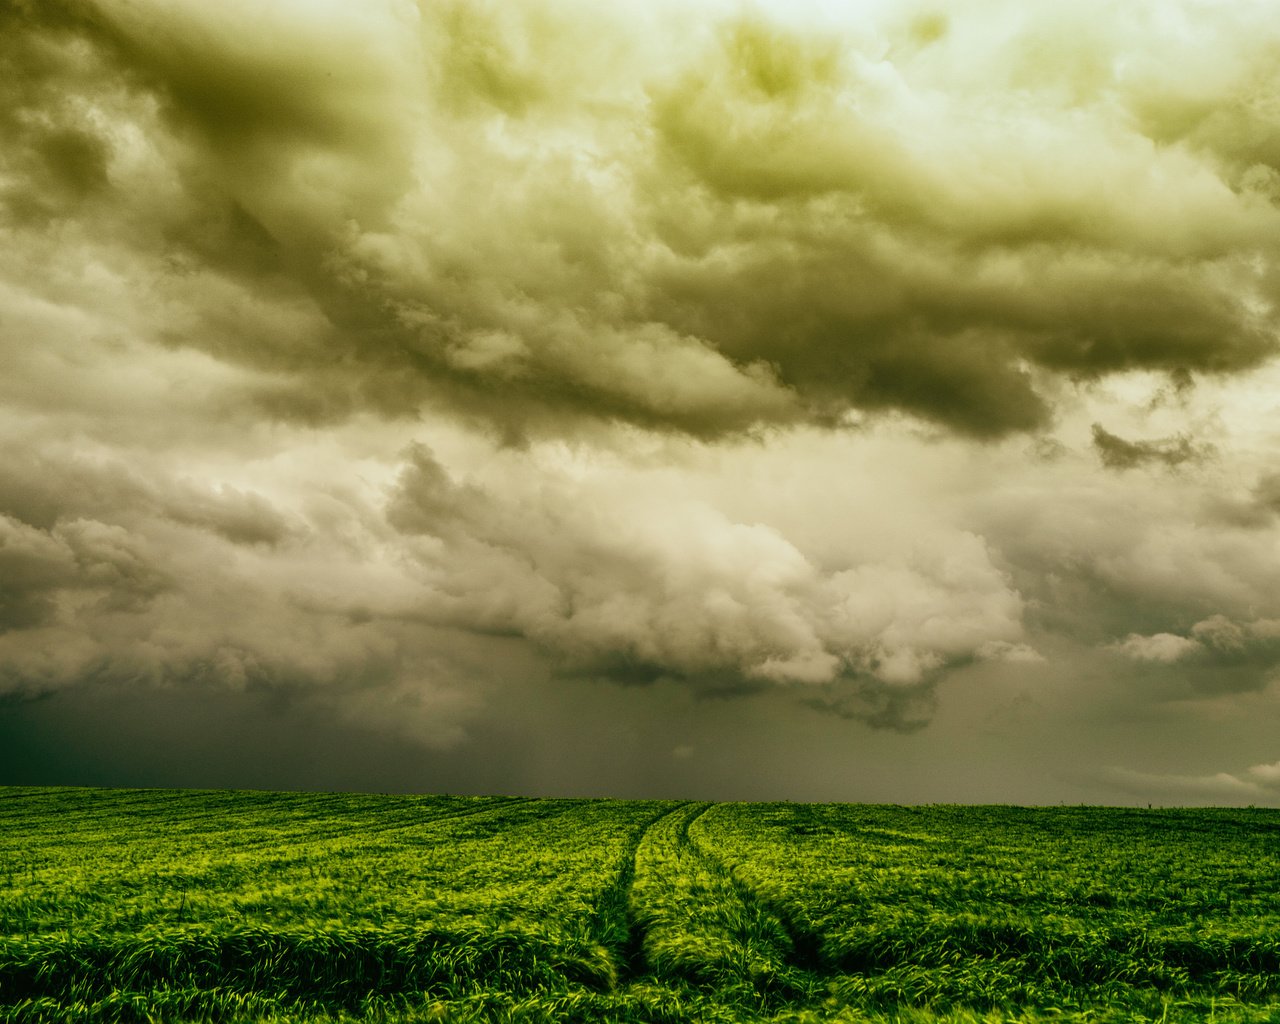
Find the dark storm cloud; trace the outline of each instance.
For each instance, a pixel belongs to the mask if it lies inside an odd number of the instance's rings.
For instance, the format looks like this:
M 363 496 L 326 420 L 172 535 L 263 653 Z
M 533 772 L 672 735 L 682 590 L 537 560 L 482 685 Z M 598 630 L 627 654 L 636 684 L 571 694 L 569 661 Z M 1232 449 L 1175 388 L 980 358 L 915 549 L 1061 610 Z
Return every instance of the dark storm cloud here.
M 5 515 L 0 520 L 0 594 L 0 631 L 27 629 L 46 625 L 58 618 L 60 600 L 75 594 L 78 600 L 103 613 L 145 613 L 155 598 L 172 587 L 172 582 L 162 560 L 144 539 L 117 525 L 84 518 L 67 518 L 46 531 Z
M 210 531 L 234 543 L 277 545 L 302 529 L 302 524 L 290 521 L 260 495 L 226 487 L 210 488 L 185 480 L 147 481 L 120 461 L 98 462 L 47 453 L 29 452 L 0 452 L 0 512 L 23 524 L 47 531 L 70 519 L 158 519 Z
M 1078 665 L 1149 704 L 1264 700 L 1276 652 L 1263 624 L 1279 618 L 1270 371 L 1279 323 L 1276 24 L 1256 7 L 967 4 L 968 9 L 873 3 L 856 16 L 815 5 L 333 2 L 54 0 L 0 6 L 0 693 L 70 695 L 83 686 L 242 692 L 442 747 L 485 732 L 494 679 L 523 708 L 597 692 L 602 723 L 617 708 L 715 707 L 722 717 L 768 702 L 893 743 L 947 712 L 947 681 L 1008 671 L 1067 680 Z
M 669 161 L 690 171 L 709 196 L 701 225 L 672 224 L 668 238 L 684 259 L 670 274 L 676 312 L 725 351 L 771 359 L 804 394 L 824 386 L 852 406 L 904 408 L 969 433 L 992 434 L 1041 425 L 1049 409 L 1022 368 L 1029 364 L 1085 378 L 1128 369 L 1224 371 L 1255 365 L 1274 350 L 1275 324 L 1264 311 L 1248 308 L 1224 271 L 1244 251 L 1273 251 L 1257 227 L 1275 214 L 1268 204 L 1234 196 L 1208 166 L 1153 153 L 1146 138 L 1113 134 L 1090 105 L 1040 120 L 1009 97 L 981 96 L 1003 110 L 999 124 L 964 107 L 963 74 L 951 96 L 928 89 L 928 58 L 890 62 L 847 50 L 827 33 L 782 33 L 762 19 L 728 25 L 701 63 L 657 91 L 656 123 Z M 1193 206 L 1176 211 L 1154 194 L 1165 177 Z M 1015 137 L 1024 126 L 1047 147 L 1032 153 Z M 1015 38 L 997 61 L 1016 62 L 1022 40 Z
M 898 689 L 890 689 L 864 683 L 833 689 L 821 697 L 805 701 L 809 706 L 824 713 L 831 713 L 843 718 L 858 721 L 874 728 L 886 728 L 902 733 L 914 733 L 925 727 L 932 721 L 937 709 L 936 687 L 928 684 Z
M 1142 441 L 1130 441 L 1109 432 L 1096 422 L 1092 427 L 1093 446 L 1104 466 L 1113 469 L 1127 469 L 1146 464 L 1157 463 L 1172 467 L 1188 462 L 1203 459 L 1207 453 L 1186 435 Z
M 73 578 L 75 574 L 74 558 L 66 547 L 47 535 L 7 518 L 0 522 L 3 539 L 0 543 L 0 565 L 3 581 L 0 591 L 0 630 L 18 629 L 38 625 L 52 617 L 55 612 L 52 596 L 59 586 Z
M 6 140 L 3 162 L 7 171 L 5 184 L 0 189 L 0 202 L 10 218 L 40 226 L 74 211 L 109 185 L 107 173 L 108 147 L 99 130 L 60 90 L 70 82 L 80 87 L 98 80 L 102 73 L 101 62 L 76 53 L 57 4 L 39 5 L 13 4 L 0 11 L 0 67 L 5 83 L 5 102 L 0 110 L 0 125 Z
M 1020 514 L 1032 516 L 1026 523 L 1005 527 L 999 547 L 1001 561 L 1027 605 L 1026 623 L 1032 635 L 1045 632 L 1131 655 L 1138 663 L 1192 665 L 1179 659 L 1198 646 L 1187 637 L 1193 625 L 1224 615 L 1235 621 L 1280 614 L 1278 568 L 1263 552 L 1268 542 L 1255 525 L 1219 516 L 1213 494 L 1192 486 L 1155 495 L 1148 479 L 1113 491 L 1074 486 L 1061 479 L 1056 490 L 1044 493 L 1042 510 L 1034 514 L 1016 495 L 998 518 L 1006 522 Z M 1049 492 L 1056 495 L 1057 507 L 1050 510 Z M 1126 647 L 1124 638 L 1141 638 Z
M 988 437 L 1047 425 L 1055 402 L 1035 372 L 1088 378 L 1138 368 L 1217 374 L 1252 367 L 1274 351 L 1273 274 L 1276 211 L 1252 178 L 1217 163 L 1224 153 L 1265 161 L 1268 151 L 1231 148 L 1239 133 L 1256 128 L 1271 79 L 1254 80 L 1251 115 L 1192 131 L 1181 148 L 1160 151 L 1134 124 L 1167 134 L 1175 113 L 1151 106 L 1149 91 L 1104 73 L 1069 103 L 1056 93 L 1073 41 L 1029 64 L 1048 27 L 1031 18 L 982 76 L 954 64 L 962 18 L 926 43 L 915 21 L 835 34 L 754 17 L 725 16 L 653 61 L 654 23 L 601 12 L 480 4 L 331 8 L 319 19 L 301 5 L 131 5 L 102 2 L 10 10 L 4 47 L 10 66 L 10 219 L 73 217 L 103 246 L 117 227 L 169 248 L 157 300 L 183 301 L 187 316 L 151 324 L 152 341 L 194 348 L 272 373 L 243 398 L 272 417 L 322 425 L 368 410 L 406 416 L 430 402 L 515 432 L 586 416 L 712 436 L 771 423 L 835 423 L 851 411 L 901 410 L 968 435 Z M 270 328 L 225 302 L 227 277 L 277 311 Z M 1020 74 L 1022 93 L 992 93 L 990 81 Z M 1132 45 L 1136 26 L 1124 18 L 1110 47 Z M 138 190 L 145 163 L 167 188 Z M 109 192 L 123 203 L 84 207 L 83 198 Z M 1147 122 L 1125 120 L 1126 103 L 1142 108 Z M 1235 37 L 1246 63 L 1263 55 Z M 1244 89 L 1243 73 L 1219 88 Z
M 1280 514 L 1280 473 L 1269 472 L 1263 475 L 1259 480 L 1253 491 L 1252 498 L 1258 507 L 1273 515 Z
M 1258 474 L 1257 482 L 1247 493 L 1240 495 L 1219 495 L 1207 503 L 1209 512 L 1218 520 L 1227 525 L 1260 530 L 1266 530 L 1274 526 L 1280 513 L 1280 475 L 1270 471 L 1264 471 Z
M 1092 443 L 1075 456 L 1065 452 L 1006 481 L 995 477 L 974 483 L 975 493 L 986 492 L 977 504 L 973 528 L 993 539 L 1000 563 L 1026 603 L 1025 625 L 1032 644 L 1050 636 L 1099 652 L 1106 660 L 1097 663 L 1080 651 L 1070 656 L 1084 673 L 1117 674 L 1117 692 L 1127 692 L 1135 707 L 1176 702 L 1211 702 L 1267 693 L 1276 684 L 1280 658 L 1273 625 L 1280 613 L 1280 572 L 1269 552 L 1274 543 L 1274 517 L 1266 508 L 1266 475 L 1250 487 L 1250 460 L 1233 458 L 1229 446 L 1218 447 L 1210 460 L 1208 442 L 1190 441 L 1211 418 L 1191 407 L 1164 414 L 1197 428 L 1152 442 L 1128 442 L 1082 417 L 1079 433 Z M 1129 414 L 1147 416 L 1144 400 L 1136 396 Z M 1210 402 L 1215 417 L 1224 413 Z
M 1176 665 L 1175 679 L 1178 685 L 1187 686 L 1200 695 L 1259 691 L 1275 681 L 1280 667 L 1280 619 L 1260 619 L 1239 622 L 1218 613 L 1196 623 L 1181 633 L 1160 633 L 1148 636 L 1134 633 L 1110 646 L 1112 651 L 1149 668 L 1149 674 L 1158 675 Z
M 376 575 L 369 551 L 357 558 L 325 538 L 301 516 L 287 516 L 260 494 L 231 487 L 207 487 L 147 466 L 148 472 L 130 470 L 117 461 L 97 462 L 54 449 L 45 452 L 5 453 L 0 461 L 0 694 L 28 699 L 90 684 L 140 689 L 225 689 L 271 694 L 432 745 L 454 743 L 472 699 L 455 688 L 463 672 L 449 656 L 431 653 L 439 632 L 351 613 Z M 386 578 L 377 578 L 371 587 L 386 596 Z

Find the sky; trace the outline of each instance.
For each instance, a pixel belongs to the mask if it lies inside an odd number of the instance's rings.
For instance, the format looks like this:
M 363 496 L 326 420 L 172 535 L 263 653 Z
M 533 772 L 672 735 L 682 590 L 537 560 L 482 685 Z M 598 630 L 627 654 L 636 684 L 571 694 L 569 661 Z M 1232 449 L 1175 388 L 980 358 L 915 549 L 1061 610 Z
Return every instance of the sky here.
M 715 2 L 544 0 L 0 0 L 0 783 L 188 786 L 772 800 L 1280 805 L 1280 20 L 1270 2 Z

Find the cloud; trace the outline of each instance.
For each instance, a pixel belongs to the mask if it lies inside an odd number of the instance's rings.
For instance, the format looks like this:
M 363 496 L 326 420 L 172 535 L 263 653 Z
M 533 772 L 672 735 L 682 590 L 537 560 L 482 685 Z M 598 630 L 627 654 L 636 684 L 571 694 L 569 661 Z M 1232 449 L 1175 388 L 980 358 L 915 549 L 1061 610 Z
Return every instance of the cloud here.
M 945 711 L 940 679 L 1091 676 L 1074 701 L 1124 705 L 1257 701 L 1280 664 L 1274 420 L 1280 184 L 1274 57 L 1280 30 L 1258 5 L 1074 6 L 863 4 L 856 13 L 823 5 L 508 3 L 168 3 L 54 0 L 0 8 L 0 541 L 0 688 L 12 695 L 111 684 L 255 689 L 448 745 L 485 717 L 486 680 L 510 676 L 568 688 L 594 678 L 659 687 L 599 688 L 620 702 L 660 690 L 810 703 L 836 716 L 911 732 Z
M 1253 491 L 1253 497 L 1258 505 L 1267 512 L 1273 515 L 1280 512 L 1280 473 L 1266 473 L 1260 477 Z
M 1108 784 L 1126 792 L 1155 799 L 1171 798 L 1185 801 L 1271 803 L 1280 797 L 1280 762 L 1253 765 L 1243 772 L 1221 772 L 1197 775 L 1141 772 L 1112 766 L 1100 775 Z
M 1018 664 L 1035 664 L 1045 662 L 1045 657 L 1031 645 L 1024 643 L 1013 643 L 1001 640 L 994 640 L 986 642 L 979 646 L 976 653 L 980 659 Z
M 1258 619 L 1248 622 L 1236 622 L 1218 613 L 1194 624 L 1189 631 L 1190 637 L 1163 632 L 1150 636 L 1133 634 L 1110 646 L 1112 650 L 1139 661 L 1170 663 L 1197 656 L 1210 660 L 1219 666 L 1253 662 L 1268 667 L 1280 661 L 1280 620 Z
M 1135 633 L 1112 645 L 1112 649 L 1134 660 L 1163 663 L 1172 663 L 1191 656 L 1203 650 L 1202 645 L 1196 640 L 1167 633 L 1160 633 L 1149 636 L 1143 636 Z
M 1275 639 L 1274 623 L 1266 622 L 1242 626 L 1219 614 L 1215 615 L 1195 624 L 1191 631 L 1193 637 L 1221 655 L 1231 656 L 1243 651 L 1248 638 L 1256 638 L 1266 641 Z
M 1096 423 L 1092 427 L 1093 445 L 1104 466 L 1113 469 L 1127 469 L 1149 463 L 1160 463 L 1172 467 L 1191 461 L 1203 459 L 1206 453 L 1202 447 L 1195 445 L 1189 437 L 1181 436 L 1145 441 L 1129 441 L 1110 433 Z
M 1223 72 L 1206 66 L 1194 104 L 1159 71 L 1170 52 L 1201 66 L 1172 17 L 1095 9 L 1089 17 L 976 6 L 922 36 L 916 10 L 812 24 L 780 14 L 476 3 L 331 5 L 173 4 L 158 8 L 99 0 L 83 5 L 20 5 L 6 14 L 7 112 L 7 245 L 28 248 L 53 220 L 63 225 L 57 260 L 71 274 L 106 265 L 147 291 L 133 330 L 148 343 L 198 351 L 263 375 L 240 395 L 258 413 L 296 422 L 333 423 L 367 410 L 394 417 L 445 407 L 514 436 L 607 420 L 715 438 L 776 425 L 840 423 L 855 415 L 903 412 L 965 435 L 988 438 L 1047 426 L 1062 382 L 1146 367 L 1179 376 L 1244 372 L 1274 354 L 1275 205 L 1266 185 L 1269 151 L 1254 144 L 1278 83 L 1266 71 L 1272 26 L 1243 12 L 1211 22 Z M 1181 461 L 1180 447 L 1145 450 L 1141 441 L 1116 457 Z M 1178 8 L 1188 23 L 1208 25 L 1208 8 Z M 25 286 L 52 299 L 52 286 L 28 279 Z
M 504 477 L 502 492 L 454 480 L 422 445 L 411 450 L 387 516 L 405 536 L 420 538 L 416 551 L 429 592 L 421 612 L 434 620 L 525 636 L 572 667 L 626 676 L 642 674 L 755 685 L 816 685 L 857 677 L 887 687 L 919 685 L 950 664 L 982 652 L 1014 651 L 1022 603 L 992 564 L 980 539 L 957 534 L 902 561 L 824 567 L 764 523 L 737 522 L 707 503 L 646 486 L 645 474 L 564 477 L 543 464 L 535 478 Z
M 239 465 L 231 480 L 190 482 L 193 466 L 165 458 L 125 465 L 121 456 L 88 458 L 47 442 L 36 451 L 4 453 L 0 509 L 6 512 L 3 686 L 9 692 L 29 695 L 101 682 L 265 690 L 333 708 L 364 723 L 392 721 L 378 707 L 415 708 L 436 726 L 421 730 L 430 742 L 455 742 L 482 705 L 450 653 L 477 640 L 527 643 L 562 673 L 631 683 L 674 679 L 706 695 L 733 695 L 780 687 L 811 691 L 814 706 L 877 725 L 919 729 L 934 708 L 931 689 L 948 670 L 977 658 L 1031 662 L 1039 656 L 1022 640 L 1022 603 L 979 536 L 938 524 L 918 533 L 905 509 L 866 510 L 847 542 L 837 545 L 782 510 L 746 512 L 750 503 L 774 490 L 766 473 L 757 492 L 690 491 L 695 466 L 646 465 L 645 459 L 544 444 L 521 450 L 480 445 L 488 470 L 455 476 L 424 444 L 413 445 L 387 484 L 347 491 L 306 475 L 285 487 L 269 466 Z M 726 480 L 744 478 L 729 464 L 715 471 Z M 749 445 L 735 454 L 745 467 L 756 457 Z M 434 656 L 427 637 L 450 637 Z M 291 459 L 305 471 L 306 455 L 294 449 Z
M 119 455 L 99 461 L 71 454 L 27 450 L 23 451 L 0 450 L 0 507 L 24 522 L 48 530 L 69 516 L 126 515 L 132 520 L 154 519 L 211 532 L 233 543 L 272 546 L 305 532 L 302 522 L 291 520 L 261 494 L 224 484 L 210 486 L 180 477 L 162 481 L 148 480 L 124 463 Z
M 440 632 L 378 619 L 355 608 L 363 596 L 410 589 L 391 568 L 378 562 L 375 538 L 358 534 L 359 510 L 348 505 L 336 521 L 305 507 L 288 516 L 263 496 L 243 487 L 196 484 L 161 460 L 127 469 L 119 459 L 96 462 L 46 442 L 42 450 L 0 453 L 0 695 L 24 697 L 97 686 L 160 689 L 257 691 L 329 708 L 350 719 L 408 733 L 430 746 L 457 742 L 476 707 L 476 687 L 484 687 L 484 669 L 473 670 L 471 681 L 455 658 L 466 649 L 465 637 L 444 643 L 447 653 L 432 652 L 442 642 Z M 344 545 L 331 530 L 348 534 Z
M 1253 781 L 1270 786 L 1280 785 L 1280 762 L 1254 765 L 1248 769 L 1248 773 Z
M 5 516 L 0 523 L 0 578 L 4 580 L 0 594 L 0 629 L 8 630 L 35 626 L 49 619 L 56 612 L 52 594 L 62 584 L 74 578 L 76 571 L 74 555 L 66 543 Z
M 1110 785 L 1127 793 L 1162 801 L 1167 800 L 1190 803 L 1249 802 L 1272 795 L 1256 781 L 1240 778 L 1228 772 L 1199 775 L 1141 772 L 1123 768 L 1113 767 L 1102 773 L 1102 778 Z
M 966 493 L 966 513 L 958 521 L 989 540 L 1026 602 L 1028 627 L 1139 657 L 1172 659 L 1185 666 L 1201 663 L 1196 644 L 1217 659 L 1223 654 L 1192 627 L 1220 615 L 1239 624 L 1280 616 L 1275 597 L 1280 580 L 1269 554 L 1269 533 L 1251 517 L 1222 514 L 1222 506 L 1251 502 L 1247 481 L 1255 478 L 1252 452 L 1270 444 L 1241 427 L 1228 430 L 1213 421 L 1232 399 L 1203 394 L 1188 407 L 1154 413 L 1145 410 L 1147 390 L 1126 406 L 1111 400 L 1111 407 L 1135 419 L 1204 424 L 1201 436 L 1221 450 L 1221 457 L 1172 474 L 1128 473 L 1100 472 L 1090 450 L 1092 412 L 1084 406 L 1060 436 L 1076 438 L 1073 447 L 1063 446 L 1053 458 L 1020 462 L 984 459 L 973 480 L 951 479 L 944 485 L 951 494 Z
M 1212 700 L 1216 697 L 1264 693 L 1275 680 L 1280 669 L 1280 631 L 1275 620 L 1235 621 L 1219 614 L 1196 623 L 1183 635 L 1165 632 L 1147 636 L 1131 634 L 1122 640 L 1106 645 L 1104 649 L 1144 666 L 1141 677 L 1145 684 L 1163 691 L 1164 699 Z
M 820 693 L 807 699 L 807 704 L 820 712 L 859 722 L 876 729 L 887 729 L 904 734 L 915 733 L 925 728 L 934 718 L 938 705 L 936 690 L 930 686 L 914 686 L 887 688 L 862 682 L 853 686 Z

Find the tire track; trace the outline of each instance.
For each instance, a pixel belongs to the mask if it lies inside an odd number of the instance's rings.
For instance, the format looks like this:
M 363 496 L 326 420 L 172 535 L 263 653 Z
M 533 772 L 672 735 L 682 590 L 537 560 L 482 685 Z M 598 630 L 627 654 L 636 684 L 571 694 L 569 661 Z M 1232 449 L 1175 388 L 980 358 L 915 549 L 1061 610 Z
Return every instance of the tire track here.
M 639 852 L 646 838 L 662 821 L 686 809 L 691 802 L 685 801 L 673 807 L 658 810 L 637 829 L 623 858 L 623 864 L 615 881 L 601 896 L 598 902 L 593 929 L 601 942 L 610 951 L 615 964 L 615 988 L 627 986 L 647 973 L 643 952 L 646 924 L 635 912 L 632 892 L 635 882 Z
M 705 964 L 676 950 L 671 967 L 697 985 L 716 988 L 724 998 L 734 991 L 734 998 L 758 1010 L 811 999 L 820 988 L 824 974 L 816 941 L 768 899 L 741 878 L 716 850 L 709 817 L 717 805 L 705 805 L 681 823 L 675 835 L 681 874 L 698 880 L 695 887 L 686 887 L 690 900 L 679 922 L 690 935 L 699 936 L 711 955 Z
M 745 905 L 757 907 L 763 914 L 777 922 L 786 939 L 785 949 L 780 950 L 782 960 L 789 968 L 812 975 L 823 975 L 831 968 L 823 954 L 821 938 L 801 925 L 789 908 L 764 895 L 749 882 L 742 878 L 733 864 L 727 862 L 711 848 L 705 838 L 689 836 L 690 843 L 704 860 L 723 876 Z
M 654 822 L 636 848 L 635 871 L 628 903 L 635 974 L 670 982 L 674 978 L 701 988 L 722 990 L 736 985 L 745 944 L 734 925 L 733 897 L 726 899 L 726 881 L 701 854 L 690 838 L 690 827 L 715 805 L 689 802 Z

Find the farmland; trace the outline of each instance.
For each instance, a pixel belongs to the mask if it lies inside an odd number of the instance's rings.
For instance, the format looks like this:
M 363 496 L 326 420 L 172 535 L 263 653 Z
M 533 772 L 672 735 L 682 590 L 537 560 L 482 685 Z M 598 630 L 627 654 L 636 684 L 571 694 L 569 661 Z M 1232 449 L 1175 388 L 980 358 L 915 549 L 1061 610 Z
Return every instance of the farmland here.
M 1280 1021 L 1280 811 L 759 804 L 232 792 L 0 788 L 0 1020 L 27 1021 L 548 1021 L 904 1021 Z

